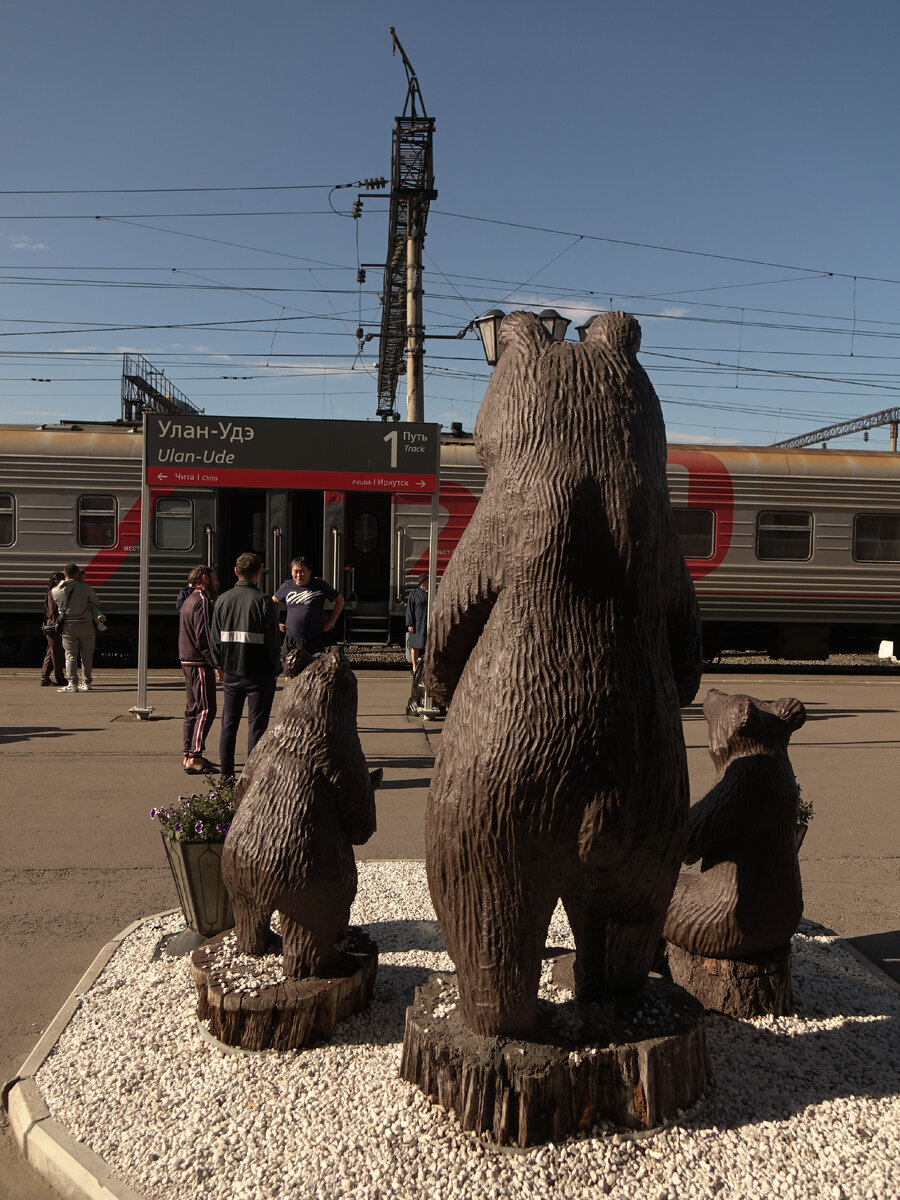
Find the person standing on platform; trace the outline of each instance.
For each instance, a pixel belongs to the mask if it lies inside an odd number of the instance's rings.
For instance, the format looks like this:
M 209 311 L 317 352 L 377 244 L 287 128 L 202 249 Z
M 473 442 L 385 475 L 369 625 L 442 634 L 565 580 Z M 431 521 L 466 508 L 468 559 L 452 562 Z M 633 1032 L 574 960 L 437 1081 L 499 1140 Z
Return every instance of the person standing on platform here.
M 80 568 L 73 562 L 64 567 L 64 581 L 51 590 L 51 595 L 64 619 L 61 637 L 65 655 L 65 665 L 68 684 L 57 690 L 68 693 L 92 691 L 92 663 L 96 633 L 90 605 L 99 605 L 99 600 L 92 586 L 82 580 Z M 83 677 L 80 684 L 78 678 L 78 661 L 80 655 Z
M 46 633 L 47 645 L 41 673 L 41 686 L 52 686 L 51 671 L 55 676 L 56 684 L 61 687 L 66 686 L 65 669 L 65 655 L 60 632 Z M 50 625 L 59 618 L 58 606 L 52 595 L 52 591 L 64 578 L 63 573 L 57 571 L 52 574 L 49 580 L 47 593 L 45 597 L 44 626 Z
M 423 575 L 418 578 L 417 587 L 411 591 L 407 601 L 406 610 L 407 645 L 410 651 L 413 674 L 415 672 L 425 648 L 427 631 L 427 593 L 428 575 Z
M 218 582 L 214 571 L 207 565 L 198 565 L 191 570 L 188 580 L 190 591 L 180 609 L 178 649 L 186 687 L 186 702 L 183 729 L 183 768 L 189 774 L 210 773 L 213 769 L 204 756 L 206 739 L 217 712 L 216 691 L 216 676 L 222 679 L 213 662 L 210 646 L 210 628 L 213 604 L 218 591 Z
M 278 604 L 284 603 L 286 607 L 286 619 L 281 627 L 285 634 L 283 653 L 297 646 L 302 646 L 311 654 L 322 652 L 325 647 L 323 634 L 333 629 L 344 607 L 344 598 L 325 580 L 313 576 L 308 560 L 301 556 L 291 560 L 291 578 L 284 582 L 271 599 Z M 333 609 L 326 621 L 324 610 L 326 599 L 334 602 Z
M 235 749 L 237 732 L 246 699 L 248 707 L 248 755 L 267 728 L 275 691 L 280 662 L 280 641 L 276 606 L 259 590 L 258 581 L 263 563 L 259 556 L 250 552 L 239 555 L 235 565 L 236 585 L 219 598 L 212 617 L 210 645 L 213 662 L 223 673 L 223 704 L 219 749 L 221 775 L 229 777 L 235 774 Z

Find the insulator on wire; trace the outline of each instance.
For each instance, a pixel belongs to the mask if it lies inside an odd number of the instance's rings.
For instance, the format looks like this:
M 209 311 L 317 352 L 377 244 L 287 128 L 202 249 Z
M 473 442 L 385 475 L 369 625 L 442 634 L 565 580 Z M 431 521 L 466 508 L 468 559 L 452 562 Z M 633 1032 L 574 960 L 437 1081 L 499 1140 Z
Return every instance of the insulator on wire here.
M 358 268 L 356 278 L 358 284 L 364 284 L 366 281 L 366 271 L 362 268 Z
M 358 327 L 356 330 L 356 337 L 358 341 L 362 341 L 364 337 L 364 331 L 362 327 Z
M 351 211 L 351 216 L 355 219 L 359 219 L 361 215 L 363 204 L 362 199 L 358 197 L 353 203 Z
M 378 177 L 376 178 L 366 178 L 363 183 L 364 188 L 368 190 L 373 190 L 386 187 L 386 177 Z

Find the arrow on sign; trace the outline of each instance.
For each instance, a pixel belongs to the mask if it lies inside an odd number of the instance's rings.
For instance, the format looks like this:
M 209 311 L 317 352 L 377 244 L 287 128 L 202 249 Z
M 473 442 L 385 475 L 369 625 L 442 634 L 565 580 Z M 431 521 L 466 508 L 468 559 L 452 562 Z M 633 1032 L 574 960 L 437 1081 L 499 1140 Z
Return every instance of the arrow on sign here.
M 418 481 L 416 486 L 420 488 L 424 488 L 426 485 L 424 480 L 419 480 L 421 481 Z

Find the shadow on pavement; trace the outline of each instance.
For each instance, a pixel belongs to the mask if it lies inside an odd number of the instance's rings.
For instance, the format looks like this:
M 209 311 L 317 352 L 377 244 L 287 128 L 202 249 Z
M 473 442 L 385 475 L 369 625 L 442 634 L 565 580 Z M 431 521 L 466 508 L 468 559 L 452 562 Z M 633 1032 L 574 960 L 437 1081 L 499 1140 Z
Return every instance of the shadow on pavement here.
M 847 939 L 857 950 L 895 981 L 900 984 L 900 929 L 887 932 L 866 935 Z

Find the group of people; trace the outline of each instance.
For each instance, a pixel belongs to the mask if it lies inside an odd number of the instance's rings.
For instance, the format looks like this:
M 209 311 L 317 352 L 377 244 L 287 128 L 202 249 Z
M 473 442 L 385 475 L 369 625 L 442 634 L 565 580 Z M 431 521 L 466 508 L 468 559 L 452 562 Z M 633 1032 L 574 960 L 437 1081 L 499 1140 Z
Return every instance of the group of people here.
M 324 635 L 333 629 L 343 610 L 344 598 L 329 583 L 313 575 L 310 562 L 300 555 L 291 562 L 291 576 L 268 598 L 257 586 L 264 562 L 258 554 L 241 553 L 235 564 L 236 585 L 219 597 L 219 580 L 211 565 L 195 565 L 175 602 L 179 613 L 178 655 L 185 678 L 186 702 L 183 729 L 183 769 L 190 774 L 206 774 L 215 770 L 205 757 L 206 740 L 217 713 L 216 683 L 223 684 L 223 700 L 219 746 L 219 774 L 234 776 L 237 731 L 247 705 L 248 755 L 267 728 L 283 656 L 298 646 L 315 655 L 325 649 Z M 74 562 L 50 576 L 45 601 L 44 624 L 47 646 L 41 674 L 41 686 L 52 686 L 52 673 L 60 693 L 92 691 L 96 628 L 105 628 L 97 594 Z M 414 675 L 420 671 L 425 641 L 427 605 L 427 576 L 422 577 L 408 599 L 406 618 Z M 280 620 L 280 605 L 285 605 L 285 620 Z M 334 606 L 325 612 L 326 600 Z
M 105 629 L 105 620 L 99 606 L 99 600 L 93 588 L 85 579 L 83 571 L 73 562 L 50 576 L 46 595 L 43 626 L 47 643 L 41 674 L 41 686 L 52 686 L 51 674 L 55 675 L 58 691 L 65 693 L 92 691 L 93 658 L 97 628 Z M 81 665 L 81 676 L 79 680 L 79 661 Z
M 291 577 L 269 598 L 257 586 L 264 561 L 258 554 L 242 553 L 235 564 L 236 585 L 218 598 L 219 582 L 212 567 L 199 565 L 190 572 L 187 595 L 180 594 L 179 657 L 185 678 L 186 700 L 183 733 L 183 769 L 190 774 L 204 774 L 214 770 L 205 757 L 206 740 L 217 712 L 216 680 L 223 684 L 223 702 L 219 746 L 219 774 L 229 777 L 234 775 L 237 732 L 246 703 L 248 728 L 248 756 L 268 726 L 283 654 L 300 645 L 313 655 L 324 649 L 324 635 L 333 628 L 343 609 L 344 598 L 324 580 L 313 576 L 310 562 L 302 556 L 292 560 Z M 287 608 L 284 622 L 279 620 L 281 603 Z M 334 602 L 331 612 L 325 613 L 325 601 Z

